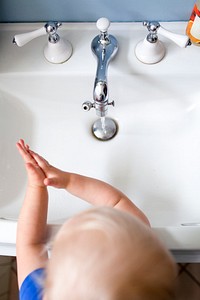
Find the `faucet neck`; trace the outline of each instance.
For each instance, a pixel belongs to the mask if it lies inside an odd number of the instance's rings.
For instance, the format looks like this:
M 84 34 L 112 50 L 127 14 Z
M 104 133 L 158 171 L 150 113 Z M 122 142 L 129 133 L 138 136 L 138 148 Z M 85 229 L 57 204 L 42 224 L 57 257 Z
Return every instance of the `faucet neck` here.
M 109 39 L 106 32 L 103 32 L 104 36 L 100 35 L 101 36 L 96 36 L 93 40 L 91 46 L 93 52 L 97 58 L 97 67 L 95 80 L 94 84 L 93 97 L 95 103 L 94 106 L 96 110 L 97 115 L 101 116 L 105 116 L 107 112 L 107 108 L 109 99 L 108 95 L 107 76 L 107 71 L 110 60 L 116 55 L 118 49 L 118 45 L 117 41 L 115 37 L 111 35 L 109 35 Z M 102 37 L 103 41 L 102 43 L 101 39 Z
M 99 41 L 102 46 L 107 45 L 110 43 L 109 36 L 107 32 L 101 32 L 99 36 Z
M 114 36 L 110 35 L 109 36 L 107 35 L 104 39 L 102 43 L 101 41 L 100 36 L 96 36 L 93 40 L 91 46 L 93 52 L 97 58 L 97 66 L 96 77 L 95 82 L 102 81 L 107 81 L 107 71 L 108 65 L 110 61 L 116 54 L 118 49 L 118 45 L 117 41 Z

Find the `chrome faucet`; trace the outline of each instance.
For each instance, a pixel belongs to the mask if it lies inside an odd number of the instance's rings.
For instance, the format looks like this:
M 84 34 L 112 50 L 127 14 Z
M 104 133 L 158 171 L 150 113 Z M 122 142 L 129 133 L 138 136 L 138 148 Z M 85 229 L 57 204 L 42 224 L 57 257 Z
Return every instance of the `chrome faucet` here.
M 109 19 L 105 18 L 100 18 L 96 24 L 97 27 L 100 31 L 100 35 L 96 36 L 92 41 L 91 46 L 92 52 L 96 55 L 97 59 L 97 68 L 95 80 L 94 84 L 93 97 L 94 102 L 92 103 L 89 101 L 83 103 L 83 109 L 86 111 L 90 110 L 93 106 L 96 110 L 96 114 L 100 117 L 105 117 L 108 109 L 108 105 L 114 105 L 114 101 L 110 102 L 109 101 L 108 89 L 107 76 L 107 71 L 110 60 L 115 56 L 118 50 L 118 43 L 115 37 L 111 35 L 109 35 L 107 31 L 110 25 Z

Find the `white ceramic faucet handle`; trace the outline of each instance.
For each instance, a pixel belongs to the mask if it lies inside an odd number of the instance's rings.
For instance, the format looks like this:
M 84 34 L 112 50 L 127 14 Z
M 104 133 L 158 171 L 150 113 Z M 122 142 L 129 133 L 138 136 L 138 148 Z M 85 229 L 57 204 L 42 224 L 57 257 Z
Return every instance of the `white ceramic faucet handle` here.
M 189 41 L 190 41 L 188 37 L 188 36 L 180 34 L 177 34 L 172 32 L 165 29 L 161 26 L 158 29 L 158 33 L 167 38 L 171 40 L 179 46 L 179 47 L 184 48 L 188 46 L 189 45 Z
M 98 29 L 102 32 L 107 32 L 108 29 L 110 25 L 110 22 L 107 18 L 103 17 L 99 19 L 98 18 L 96 25 Z
M 44 26 L 43 27 L 34 31 L 30 32 L 17 35 L 15 35 L 13 39 L 13 44 L 14 42 L 17 46 L 21 47 L 23 46 L 32 40 L 40 36 L 45 35 L 46 35 L 46 30 Z

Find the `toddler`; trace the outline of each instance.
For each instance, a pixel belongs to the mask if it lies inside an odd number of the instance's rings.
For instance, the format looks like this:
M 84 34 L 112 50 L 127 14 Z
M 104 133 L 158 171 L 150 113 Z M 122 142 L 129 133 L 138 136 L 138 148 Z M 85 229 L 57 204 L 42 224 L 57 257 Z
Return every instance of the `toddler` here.
M 19 217 L 17 231 L 17 241 L 16 245 L 17 257 L 18 280 L 20 291 L 20 300 L 133 300 L 161 300 L 174 299 L 174 285 L 176 274 L 176 267 L 172 257 L 168 251 L 157 238 L 152 231 L 148 220 L 141 210 L 134 205 L 130 199 L 120 191 L 108 184 L 99 180 L 67 172 L 62 171 L 52 166 L 43 158 L 28 147 L 21 139 L 16 145 L 25 163 L 28 179 L 27 189 L 24 201 Z M 50 259 L 46 250 L 47 234 L 48 186 L 63 189 L 95 206 L 94 207 L 78 214 L 68 220 L 62 225 L 53 242 Z

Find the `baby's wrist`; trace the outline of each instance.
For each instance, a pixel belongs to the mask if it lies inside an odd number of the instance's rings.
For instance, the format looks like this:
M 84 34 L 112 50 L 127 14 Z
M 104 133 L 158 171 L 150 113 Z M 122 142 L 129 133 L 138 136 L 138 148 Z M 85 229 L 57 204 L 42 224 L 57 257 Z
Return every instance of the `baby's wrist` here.
M 28 188 L 36 190 L 42 190 L 40 191 L 47 190 L 47 187 L 45 185 L 41 184 L 42 185 L 33 184 L 29 183 L 27 187 Z
M 64 173 L 63 182 L 63 188 L 67 190 L 69 185 L 70 177 L 71 173 L 65 171 Z

